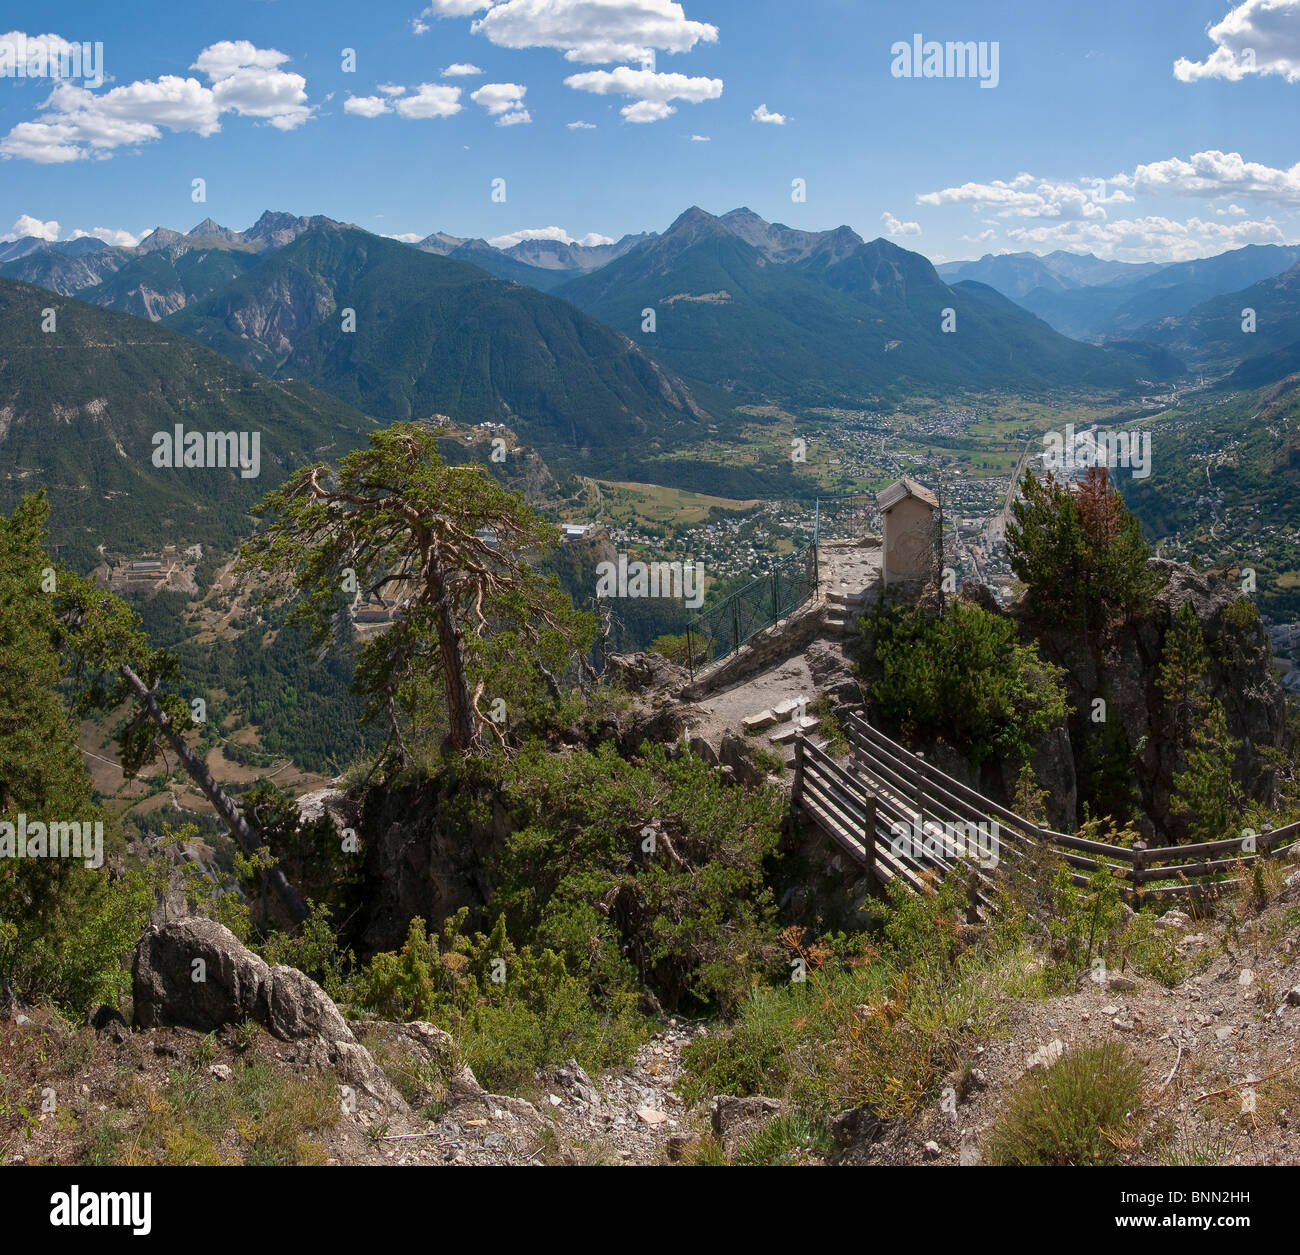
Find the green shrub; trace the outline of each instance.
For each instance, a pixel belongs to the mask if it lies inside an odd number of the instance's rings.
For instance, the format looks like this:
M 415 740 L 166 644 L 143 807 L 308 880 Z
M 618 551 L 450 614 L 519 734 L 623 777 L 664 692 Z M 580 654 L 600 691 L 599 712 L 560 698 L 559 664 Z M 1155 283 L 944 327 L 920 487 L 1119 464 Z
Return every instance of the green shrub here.
M 975 767 L 992 755 L 1022 762 L 1030 758 L 1032 741 L 1063 721 L 1068 711 L 1061 669 L 1041 658 L 1036 646 L 1018 643 L 1014 621 L 967 602 L 953 601 L 942 616 L 930 616 L 920 609 L 880 606 L 862 621 L 876 675 L 872 688 L 872 702 L 888 721 L 943 735 L 963 746 Z
M 1111 1164 L 1119 1158 L 1114 1141 L 1124 1140 L 1128 1120 L 1141 1106 L 1142 1068 L 1121 1043 L 1112 1042 L 1067 1054 L 1045 1072 L 1032 1070 L 1018 1085 L 991 1131 L 988 1148 L 990 1162 L 999 1165 L 1034 1166 L 1086 1166 Z
M 627 1061 L 642 1036 L 634 992 L 615 993 L 600 1001 L 591 999 L 586 981 L 567 972 L 563 958 L 552 950 L 516 947 L 506 934 L 504 916 L 499 918 L 490 935 L 463 933 L 468 912 L 464 909 L 447 921 L 441 936 L 430 938 L 421 919 L 413 920 L 402 951 L 377 954 L 359 982 L 362 1003 L 381 1017 L 405 1021 L 419 1018 L 436 1024 L 453 1034 L 460 1054 L 484 1086 L 513 1091 L 531 1084 L 535 1070 L 558 1065 L 572 1057 L 591 1070 Z

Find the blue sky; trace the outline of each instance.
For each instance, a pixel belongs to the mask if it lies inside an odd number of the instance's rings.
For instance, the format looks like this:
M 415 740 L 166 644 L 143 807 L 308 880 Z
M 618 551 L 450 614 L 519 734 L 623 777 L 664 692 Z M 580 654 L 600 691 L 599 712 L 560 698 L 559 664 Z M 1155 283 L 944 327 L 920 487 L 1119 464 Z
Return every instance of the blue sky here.
M 159 224 L 185 230 L 207 216 L 241 229 L 266 208 L 329 216 L 387 234 L 417 238 L 434 230 L 493 239 L 554 228 L 577 240 L 662 228 L 691 203 L 719 213 L 742 204 L 792 226 L 820 229 L 847 223 L 868 239 L 883 234 L 938 261 L 991 251 L 1068 249 L 1130 260 L 1200 257 L 1247 243 L 1300 241 L 1300 0 L 1104 0 L 1083 5 L 1005 0 L 494 0 L 345 0 L 231 0 L 221 5 L 62 3 L 0 6 L 0 236 L 94 232 L 124 243 Z M 5 74 L 4 39 L 21 49 L 13 34 L 104 44 L 103 85 Z M 997 44 L 997 86 L 968 77 L 899 77 L 894 44 L 926 40 Z M 492 180 L 505 179 L 505 203 L 492 201 Z M 207 201 L 192 201 L 193 179 L 205 180 Z M 806 201 L 792 200 L 792 179 L 805 180 Z M 355 49 L 355 71 L 344 72 L 343 49 Z

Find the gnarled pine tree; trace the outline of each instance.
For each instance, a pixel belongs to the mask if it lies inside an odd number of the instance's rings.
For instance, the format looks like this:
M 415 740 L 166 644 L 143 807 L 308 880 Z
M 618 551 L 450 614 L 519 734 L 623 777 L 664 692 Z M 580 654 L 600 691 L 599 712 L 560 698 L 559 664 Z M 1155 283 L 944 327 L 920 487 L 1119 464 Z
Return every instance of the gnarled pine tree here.
M 421 423 L 402 423 L 372 435 L 368 448 L 345 455 L 336 471 L 323 464 L 303 467 L 256 508 L 271 521 L 243 550 L 242 570 L 256 570 L 278 585 L 290 584 L 301 597 L 288 618 L 308 626 L 316 645 L 326 646 L 343 629 L 349 604 L 367 596 L 393 612 L 393 625 L 366 643 L 357 670 L 357 685 L 369 699 L 369 715 L 386 717 L 395 740 L 409 758 L 401 719 L 427 720 L 432 696 L 426 677 L 437 674 L 443 696 L 447 747 L 466 756 L 482 749 L 485 730 L 503 742 L 497 723 L 479 706 L 489 683 L 509 688 L 525 670 L 542 677 L 554 696 L 559 692 L 553 672 L 590 647 L 595 626 L 590 615 L 576 612 L 556 582 L 542 577 L 530 562 L 555 539 L 555 531 L 479 466 L 446 466 L 436 449 L 437 428 Z

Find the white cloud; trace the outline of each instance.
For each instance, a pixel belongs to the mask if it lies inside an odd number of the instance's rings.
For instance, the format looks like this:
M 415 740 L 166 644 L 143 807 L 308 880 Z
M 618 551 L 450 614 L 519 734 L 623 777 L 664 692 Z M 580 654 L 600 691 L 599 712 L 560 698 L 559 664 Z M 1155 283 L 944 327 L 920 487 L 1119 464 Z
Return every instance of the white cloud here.
M 515 49 L 547 47 L 563 50 L 567 61 L 592 63 L 648 59 L 656 49 L 672 53 L 687 52 L 698 43 L 716 43 L 718 32 L 716 26 L 687 19 L 681 4 L 671 0 L 501 0 L 435 0 L 420 16 L 468 16 L 487 8 L 486 14 L 472 23 L 471 31 L 485 35 L 495 45 Z
M 751 115 L 751 119 L 758 122 L 776 125 L 784 125 L 787 120 L 787 116 L 776 112 L 769 111 L 764 102 L 756 108 Z
M 1240 154 L 1211 150 L 1195 154 L 1188 160 L 1174 158 L 1137 167 L 1133 178 L 1137 191 L 1182 196 L 1215 197 L 1230 195 L 1283 204 L 1300 205 L 1300 162 L 1288 169 L 1280 169 L 1244 160 Z
M 388 234 L 383 237 L 409 244 L 419 243 L 418 242 L 425 237 L 417 233 L 403 233 L 399 234 Z
M 69 62 L 75 53 L 80 58 L 81 48 L 53 33 L 33 36 L 14 30 L 0 35 L 0 68 L 6 76 L 24 77 L 30 69 L 33 78 L 43 78 L 50 74 L 49 66 L 62 58 Z
M 601 95 L 618 94 L 634 98 L 634 103 L 621 109 L 622 116 L 630 122 L 644 123 L 658 121 L 672 115 L 676 109 L 667 102 L 679 99 L 694 103 L 720 97 L 724 85 L 721 79 L 698 77 L 620 66 L 613 70 L 586 71 L 566 77 L 564 84 L 574 89 Z
M 402 95 L 407 91 L 406 87 L 402 85 L 387 83 L 389 84 L 379 84 L 377 90 L 382 94 L 388 96 Z
M 18 123 L 0 142 L 0 156 L 48 164 L 111 156 L 115 149 L 160 140 L 163 130 L 188 131 L 207 137 L 220 131 L 222 113 L 258 118 L 281 130 L 294 130 L 311 116 L 304 77 L 278 69 L 288 56 L 272 49 L 260 49 L 247 41 L 223 41 L 203 49 L 192 67 L 208 77 L 212 85 L 206 88 L 197 79 L 172 75 L 134 82 L 103 92 L 94 92 L 65 79 L 56 82 L 38 120 Z
M 145 233 L 135 234 L 122 229 L 96 227 L 89 230 L 75 229 L 68 238 L 73 241 L 82 238 L 94 238 L 114 247 L 134 247 L 139 243 Z
M 381 96 L 356 97 L 350 96 L 344 102 L 344 112 L 368 118 L 373 118 L 392 111 L 389 102 Z
M 32 237 L 51 242 L 57 241 L 59 236 L 59 223 L 55 219 L 47 222 L 23 213 L 18 217 L 9 233 L 0 237 L 0 243 L 9 243 L 23 238 Z
M 719 79 L 658 72 L 621 66 L 613 70 L 586 71 L 566 77 L 564 84 L 574 89 L 603 95 L 620 94 L 643 100 L 664 102 L 680 99 L 695 103 L 718 98 L 723 92 L 723 81 Z
M 1236 82 L 1252 74 L 1284 76 L 1288 82 L 1300 82 L 1300 0 L 1247 0 L 1234 8 L 1218 23 L 1207 28 L 1207 35 L 1216 46 L 1206 60 L 1199 63 L 1182 57 L 1174 63 L 1174 76 L 1185 83 L 1214 77 Z
M 1026 172 L 1009 181 L 994 180 L 988 183 L 969 183 L 917 195 L 917 203 L 932 206 L 966 204 L 978 209 L 995 211 L 999 217 L 1041 218 L 1075 220 L 1089 219 L 1104 220 L 1107 216 L 1104 205 L 1132 202 L 1134 198 L 1120 188 L 1106 195 L 1092 180 L 1085 186 L 1039 180 Z
M 441 77 L 461 77 L 482 75 L 484 71 L 478 66 L 468 63 L 455 63 L 448 66 L 441 71 Z
M 461 111 L 463 107 L 460 103 L 461 88 L 425 83 L 417 86 L 411 94 L 393 100 L 394 109 L 400 116 L 410 119 L 420 119 L 449 117 Z
M 439 18 L 448 17 L 469 16 L 479 11 L 490 7 L 494 0 L 432 0 L 431 4 L 419 14 L 420 18 L 430 17 Z
M 695 134 L 690 137 L 692 142 L 711 142 L 711 137 Z
M 526 240 L 553 240 L 566 245 L 578 244 L 587 247 L 612 244 L 614 240 L 610 237 L 593 232 L 579 238 L 571 237 L 566 230 L 557 226 L 540 228 L 525 229 L 489 239 L 488 243 L 499 249 L 507 249 Z
M 1194 217 L 1183 222 L 1157 215 L 1104 222 L 1078 221 L 1033 227 L 1015 227 L 1007 230 L 1007 238 L 1018 247 L 1047 251 L 1062 248 L 1072 251 L 1090 251 L 1105 259 L 1140 261 L 1178 261 L 1213 255 L 1252 244 L 1286 242 L 1286 237 L 1280 226 L 1270 217 L 1259 221 L 1240 220 L 1229 223 L 1209 221 Z
M 428 24 L 417 18 L 411 18 L 411 25 L 412 33 L 417 36 L 427 33 L 430 28 Z
M 597 129 L 595 125 L 584 121 L 579 120 L 571 122 L 567 124 L 568 129 L 575 130 Z
M 648 100 L 643 100 L 623 107 L 619 112 L 629 123 L 646 124 L 663 120 L 676 112 L 675 107 L 664 102 Z
M 1233 203 L 1225 208 L 1220 208 L 1215 211 L 1218 216 L 1230 216 L 1239 217 L 1247 215 L 1247 210 Z
M 522 107 L 523 98 L 527 91 L 527 87 L 514 83 L 489 83 L 470 93 L 470 99 L 479 104 L 493 117 Z
M 887 234 L 891 236 L 915 236 L 922 234 L 920 225 L 915 222 L 903 222 L 894 217 L 890 212 L 886 211 L 881 214 L 881 220 L 885 223 Z
M 532 120 L 531 115 L 527 109 L 516 109 L 499 117 L 496 124 L 501 127 L 523 124 L 530 124 Z
M 212 81 L 212 93 L 219 112 L 232 110 L 242 115 L 263 118 L 280 130 L 291 130 L 303 124 L 313 112 L 306 105 L 306 80 L 301 75 L 285 72 L 277 67 L 289 60 L 287 55 L 272 49 L 260 49 L 247 40 L 219 42 L 203 50 L 191 68 L 198 69 Z

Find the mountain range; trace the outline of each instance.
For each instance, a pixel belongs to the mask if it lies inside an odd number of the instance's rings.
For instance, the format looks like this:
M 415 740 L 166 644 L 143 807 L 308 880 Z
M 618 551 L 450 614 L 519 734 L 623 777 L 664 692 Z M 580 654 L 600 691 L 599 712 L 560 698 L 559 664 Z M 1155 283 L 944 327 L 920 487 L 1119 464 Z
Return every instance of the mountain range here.
M 249 508 L 299 464 L 320 459 L 332 460 L 364 442 L 375 425 L 357 410 L 303 383 L 268 380 L 162 325 L 51 294 L 32 285 L 0 277 L 0 324 L 5 330 L 0 356 L 0 512 L 11 510 L 23 493 L 42 486 L 50 493 L 52 531 L 62 557 L 83 570 L 94 564 L 100 543 L 118 553 L 141 553 L 166 541 L 228 551 L 250 530 Z M 179 423 L 186 432 L 259 432 L 260 475 L 246 478 L 233 468 L 157 468 L 153 462 L 155 433 L 172 434 Z M 53 330 L 46 330 L 47 309 L 54 309 Z
M 558 287 L 555 293 L 629 335 L 685 377 L 725 388 L 738 399 L 813 404 L 883 403 L 940 390 L 972 392 L 985 389 L 1123 388 L 1154 367 L 1136 353 L 1109 351 L 1071 341 L 986 285 L 966 282 L 949 286 L 926 258 L 881 238 L 867 242 L 846 226 L 824 232 L 805 232 L 766 222 L 745 208 L 718 218 L 692 206 L 661 235 L 645 240 L 602 268 Z
M 318 223 L 217 290 L 170 317 L 167 325 L 268 376 L 305 380 L 385 422 L 445 413 L 462 422 L 505 421 L 530 443 L 546 450 L 601 450 L 619 457 L 629 441 L 686 424 L 693 430 L 705 415 L 689 388 L 628 339 L 570 305 L 527 286 L 498 279 L 465 262 L 423 252 L 355 228 Z
M 1202 303 L 1280 274 L 1300 260 L 1300 245 L 1251 245 L 1213 257 L 1169 264 L 1113 262 L 1059 251 L 1042 257 L 1026 253 L 987 255 L 974 262 L 945 263 L 936 269 L 949 280 L 973 279 L 989 284 L 1070 337 L 1093 341 L 1134 336 L 1145 338 L 1147 325 L 1189 313 Z

